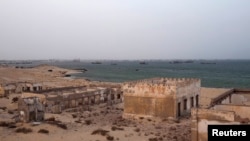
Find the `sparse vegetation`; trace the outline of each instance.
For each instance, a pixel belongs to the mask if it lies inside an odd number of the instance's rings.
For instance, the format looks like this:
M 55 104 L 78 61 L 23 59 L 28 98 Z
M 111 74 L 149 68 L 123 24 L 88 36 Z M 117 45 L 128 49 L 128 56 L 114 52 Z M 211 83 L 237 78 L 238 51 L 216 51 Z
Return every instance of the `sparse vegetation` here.
M 86 125 L 88 125 L 92 124 L 92 121 L 90 120 L 85 120 Z
M 9 125 L 9 123 L 2 121 L 0 123 L 0 127 L 8 127 Z
M 133 131 L 137 132 L 140 132 L 140 128 L 137 128 Z
M 0 127 L 5 127 L 12 128 L 16 128 L 16 127 L 15 123 L 11 122 L 7 122 L 1 121 L 0 123 Z
M 56 125 L 61 128 L 66 130 L 67 128 L 66 124 L 65 124 L 60 123 Z
M 19 98 L 17 97 L 13 97 L 12 99 L 12 103 L 16 103 L 17 102 Z
M 94 130 L 91 135 L 94 135 L 99 134 L 103 136 L 106 136 L 109 131 L 101 129 L 96 129 L 98 130 Z
M 124 128 L 116 127 L 117 126 L 112 126 L 111 130 L 113 131 L 118 130 L 124 130 Z
M 158 139 L 156 138 L 149 138 L 149 141 L 158 141 Z
M 107 138 L 106 136 L 107 140 L 111 141 L 115 139 L 114 138 L 113 136 L 107 136 Z
M 44 120 L 47 121 L 55 121 L 55 117 L 51 117 L 47 119 Z
M 16 129 L 16 132 L 19 133 L 25 133 L 26 134 L 32 132 L 32 129 L 23 127 L 24 128 L 20 128 Z
M 76 114 L 72 114 L 72 117 L 75 118 L 78 116 Z
M 66 130 L 67 129 L 67 125 L 62 123 L 61 121 L 57 121 L 53 118 L 48 119 L 46 120 L 48 124 L 55 125 L 58 127 L 59 127 Z
M 4 110 L 4 111 L 8 108 L 6 107 L 0 107 L 0 109 Z
M 14 114 L 15 113 L 11 110 L 8 110 L 9 115 L 10 114 Z
M 77 120 L 74 122 L 78 123 L 82 123 L 81 120 Z
M 37 132 L 39 133 L 48 134 L 49 132 L 49 131 L 45 129 L 41 129 Z

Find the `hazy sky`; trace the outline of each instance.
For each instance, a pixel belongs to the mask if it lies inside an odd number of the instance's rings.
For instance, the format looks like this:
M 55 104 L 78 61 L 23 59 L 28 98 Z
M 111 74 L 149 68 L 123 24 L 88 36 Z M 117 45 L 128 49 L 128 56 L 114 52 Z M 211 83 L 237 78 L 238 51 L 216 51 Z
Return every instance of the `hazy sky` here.
M 0 0 L 0 59 L 73 59 L 77 58 L 84 59 L 250 59 L 250 0 L 39 0 Z

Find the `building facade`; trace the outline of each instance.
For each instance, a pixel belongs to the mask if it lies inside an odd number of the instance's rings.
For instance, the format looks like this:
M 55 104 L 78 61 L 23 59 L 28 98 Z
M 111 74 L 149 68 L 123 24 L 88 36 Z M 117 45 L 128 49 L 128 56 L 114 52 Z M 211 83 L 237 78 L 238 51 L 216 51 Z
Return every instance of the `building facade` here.
M 149 79 L 132 82 L 124 83 L 122 88 L 124 95 L 124 110 L 123 117 L 142 117 L 140 116 L 149 117 L 163 117 L 161 118 L 171 117 L 176 119 L 182 116 L 189 115 L 192 107 L 197 107 L 199 102 L 198 102 L 200 91 L 200 79 L 184 78 L 152 78 L 154 79 Z

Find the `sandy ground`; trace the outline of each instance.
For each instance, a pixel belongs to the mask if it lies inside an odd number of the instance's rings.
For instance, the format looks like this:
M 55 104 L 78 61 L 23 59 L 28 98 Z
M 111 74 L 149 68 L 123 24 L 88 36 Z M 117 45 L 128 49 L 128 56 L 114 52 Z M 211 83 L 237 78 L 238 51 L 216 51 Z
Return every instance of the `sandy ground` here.
M 44 86 L 45 85 L 49 87 L 59 87 L 70 86 L 74 85 L 75 86 L 84 85 L 88 82 L 87 81 L 83 79 L 72 79 L 67 77 L 63 77 L 67 74 L 78 73 L 83 73 L 77 70 L 72 70 L 46 65 L 41 65 L 33 68 L 24 68 L 4 67 L 0 67 L 0 83 L 20 82 L 25 82 L 25 81 L 29 82 L 40 83 L 42 82 Z M 51 71 L 48 70 L 53 70 Z
M 12 124 L 11 129 L 10 126 L 4 126 L 3 122 L 9 123 L 14 121 L 13 117 L 17 114 L 17 103 L 12 103 L 12 98 L 21 96 L 18 94 L 12 94 L 7 98 L 0 98 L 0 141 L 18 141 L 22 140 L 29 141 L 45 141 L 49 140 L 56 141 L 103 141 L 107 140 L 126 141 L 189 141 L 191 137 L 190 125 L 191 123 L 190 118 L 183 118 L 178 121 L 176 121 L 169 119 L 160 119 L 156 118 L 152 119 L 147 118 L 131 119 L 122 119 L 123 107 L 123 103 L 111 106 L 107 106 L 106 104 L 92 105 L 89 111 L 83 111 L 80 109 L 70 109 L 60 114 L 45 114 L 45 118 L 48 119 L 53 117 L 56 120 L 52 122 L 66 125 L 67 129 L 64 129 L 54 124 L 51 124 L 47 121 L 43 122 L 38 125 L 34 125 L 33 123 L 20 123 Z M 42 82 L 51 87 L 69 86 L 86 85 L 91 83 L 98 85 L 101 83 L 95 83 L 84 80 L 65 79 L 63 76 L 66 74 L 75 73 L 80 73 L 74 70 L 68 70 L 51 66 L 43 65 L 29 69 L 21 69 L 0 67 L 0 83 L 25 81 Z M 202 88 L 201 92 L 201 96 L 206 96 L 208 93 L 210 97 L 216 96 L 227 89 Z M 31 129 L 33 132 L 25 133 L 17 133 L 16 130 L 21 128 Z M 100 134 L 91 134 L 98 129 L 108 132 L 104 135 Z M 47 133 L 39 133 L 37 132 L 42 129 L 49 132 Z M 47 70 L 53 70 L 52 72 Z
M 161 140 L 165 140 L 172 141 L 170 140 L 186 141 L 190 140 L 190 121 L 188 118 L 184 118 L 177 122 L 172 120 L 162 119 L 151 119 L 147 118 L 131 119 L 123 119 L 122 116 L 123 108 L 123 104 L 119 104 L 111 106 L 106 106 L 106 104 L 99 104 L 91 107 L 90 111 L 84 111 L 70 110 L 66 111 L 61 114 L 46 114 L 46 119 L 54 117 L 56 121 L 61 121 L 62 123 L 67 125 L 67 129 L 63 129 L 54 125 L 49 124 L 45 122 L 35 126 L 31 123 L 20 123 L 16 124 L 17 128 L 0 127 L 0 141 L 17 141 L 21 140 L 30 141 L 34 140 L 39 141 L 53 140 L 54 141 L 67 141 L 71 140 L 73 141 L 77 140 L 88 141 L 97 141 L 108 140 L 107 137 L 113 138 L 113 140 L 126 141 L 147 141 L 150 139 Z M 31 133 L 15 133 L 16 130 L 22 127 L 33 129 Z M 103 135 L 99 134 L 92 135 L 93 131 L 98 130 L 96 129 L 100 129 L 108 131 L 107 135 Z M 44 129 L 50 132 L 46 134 L 37 132 L 41 129 Z M 1 114 L 6 114 L 6 112 L 2 110 Z

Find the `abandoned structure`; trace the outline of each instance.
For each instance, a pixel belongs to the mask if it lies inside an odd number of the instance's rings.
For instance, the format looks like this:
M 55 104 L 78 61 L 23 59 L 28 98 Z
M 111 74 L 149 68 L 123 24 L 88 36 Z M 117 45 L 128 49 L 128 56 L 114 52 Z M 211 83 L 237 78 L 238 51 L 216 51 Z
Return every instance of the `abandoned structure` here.
M 143 116 L 150 117 L 160 117 L 167 118 L 165 117 L 179 118 L 180 116 L 189 115 L 192 107 L 198 107 L 198 102 L 200 91 L 200 79 L 183 78 L 177 79 L 179 78 L 152 78 L 154 79 L 149 79 L 132 82 L 125 83 L 122 88 L 124 93 L 124 110 L 123 117 L 139 117 Z
M 191 112 L 192 119 L 191 128 L 191 135 L 192 141 L 208 141 L 207 130 L 208 125 L 215 124 L 250 124 L 250 90 L 236 89 L 230 89 L 214 97 L 206 98 L 207 103 L 200 103 L 200 108 L 193 108 Z
M 105 88 L 101 87 L 89 88 L 82 86 L 84 87 L 71 87 L 59 88 L 48 90 L 42 91 L 44 92 L 40 93 L 46 96 L 46 101 L 45 110 L 46 112 L 55 113 L 61 113 L 63 110 L 71 108 L 75 108 L 88 109 L 90 105 L 98 104 L 102 103 L 106 103 L 109 105 L 122 102 L 123 100 L 123 92 L 122 92 L 120 87 L 115 87 Z
M 0 89 L 3 89 L 3 92 L 0 92 L 0 95 L 5 96 L 9 96 L 7 95 L 15 93 L 30 92 L 36 92 L 40 91 L 44 89 L 41 83 L 24 82 L 14 82 L 16 83 L 12 83 L 2 84 L 2 85 Z M 2 93 L 4 94 L 1 94 Z
M 44 104 L 39 101 L 41 100 L 37 97 L 28 97 L 24 98 L 19 98 L 18 102 L 18 106 L 19 116 L 20 121 L 26 122 L 35 121 L 40 121 L 44 120 L 44 116 L 45 112 Z

